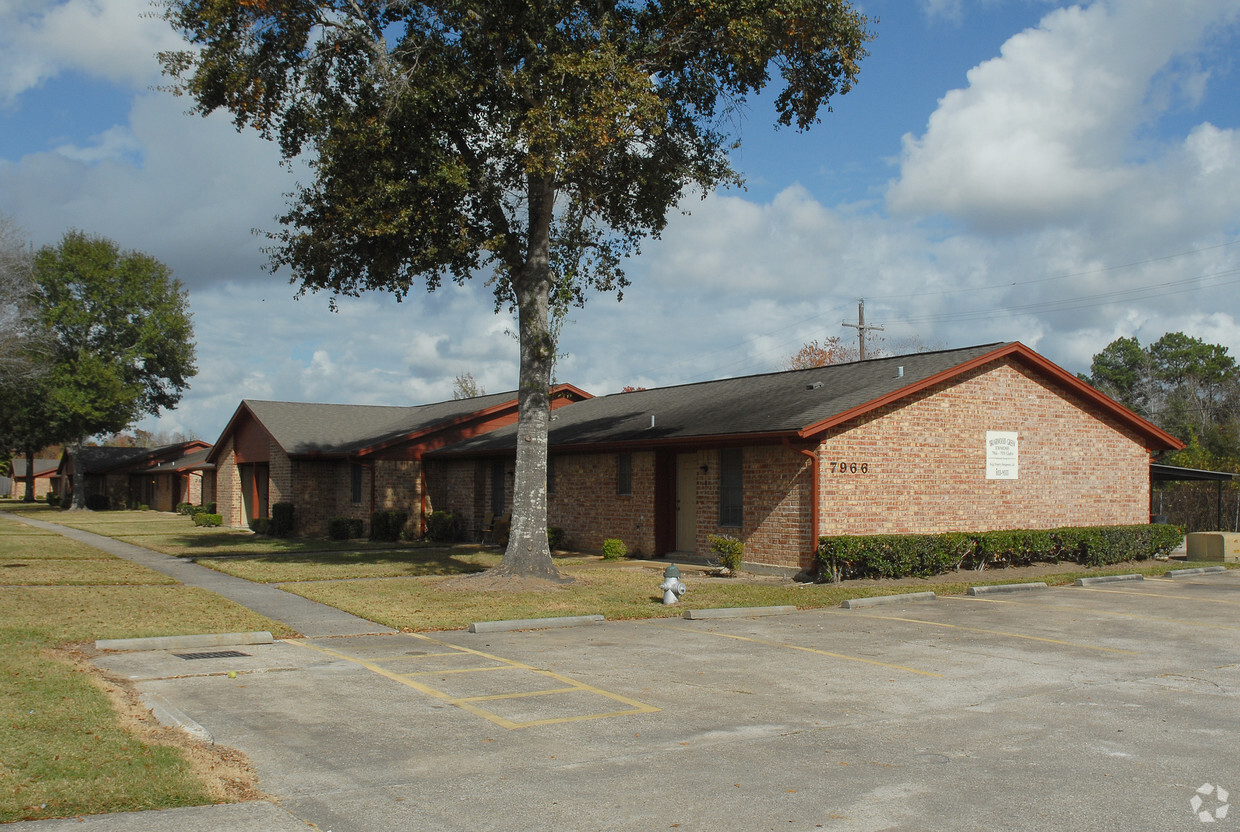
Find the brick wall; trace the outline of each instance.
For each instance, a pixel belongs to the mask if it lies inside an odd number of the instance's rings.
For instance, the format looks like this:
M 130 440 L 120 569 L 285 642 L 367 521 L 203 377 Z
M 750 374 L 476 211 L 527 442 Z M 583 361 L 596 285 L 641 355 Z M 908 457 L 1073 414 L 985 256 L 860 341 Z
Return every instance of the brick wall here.
M 556 455 L 554 466 L 554 490 L 548 497 L 548 524 L 564 529 L 569 547 L 582 551 L 601 551 L 603 539 L 617 538 L 623 541 L 631 555 L 651 555 L 655 548 L 654 525 L 654 452 L 633 452 L 632 457 L 632 495 L 617 495 L 617 454 L 594 454 Z
M 996 529 L 1143 523 L 1148 521 L 1149 456 L 1137 436 L 1017 363 L 1004 360 L 838 427 L 820 446 L 820 527 L 823 534 L 926 533 Z M 1019 442 L 1019 480 L 986 480 L 986 431 L 1015 431 Z
M 739 528 L 719 525 L 719 451 L 713 450 L 698 455 L 708 460 L 706 472 L 699 472 L 697 507 L 698 524 L 697 555 L 706 556 L 711 554 L 707 536 L 728 534 L 745 542 L 744 558 L 747 562 L 790 567 L 807 567 L 812 561 L 812 534 L 810 530 L 810 495 L 812 484 L 808 458 L 782 445 L 742 447 L 743 495 L 743 525 Z
M 223 525 L 235 528 L 245 528 L 249 525 L 242 519 L 241 484 L 232 438 L 225 442 L 223 451 L 219 454 L 215 474 L 215 492 L 216 512 L 222 516 Z

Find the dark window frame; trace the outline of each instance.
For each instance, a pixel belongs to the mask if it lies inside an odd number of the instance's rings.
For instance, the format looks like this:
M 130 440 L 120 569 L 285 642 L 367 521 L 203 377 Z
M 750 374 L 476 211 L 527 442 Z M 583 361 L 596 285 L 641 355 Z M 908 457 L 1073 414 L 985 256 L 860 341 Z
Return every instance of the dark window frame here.
M 725 448 L 719 450 L 718 526 L 743 528 L 744 516 L 743 504 L 744 500 L 744 463 L 743 448 Z
M 363 472 L 364 468 L 361 464 L 355 463 L 350 463 L 351 503 L 360 505 L 363 501 L 363 483 L 364 479 Z

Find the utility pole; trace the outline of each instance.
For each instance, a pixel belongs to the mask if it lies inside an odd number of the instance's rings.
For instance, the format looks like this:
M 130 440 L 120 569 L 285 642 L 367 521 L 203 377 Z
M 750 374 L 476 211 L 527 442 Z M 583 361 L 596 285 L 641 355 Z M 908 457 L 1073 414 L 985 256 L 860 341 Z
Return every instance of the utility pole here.
M 868 331 L 883 331 L 883 325 L 866 325 L 864 311 L 864 299 L 859 299 L 858 314 L 858 323 L 854 324 L 846 321 L 842 322 L 842 326 L 856 328 L 858 332 L 859 346 L 859 360 L 866 361 L 866 339 Z

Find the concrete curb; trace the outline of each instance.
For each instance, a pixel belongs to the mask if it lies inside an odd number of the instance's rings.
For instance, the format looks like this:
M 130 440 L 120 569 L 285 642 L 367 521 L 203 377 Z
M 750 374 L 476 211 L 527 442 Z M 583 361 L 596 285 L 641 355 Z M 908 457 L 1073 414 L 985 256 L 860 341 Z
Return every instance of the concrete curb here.
M 161 725 L 182 730 L 194 738 L 214 745 L 214 737 L 198 723 L 187 716 L 161 696 L 154 693 L 145 693 L 140 698 L 141 702 L 146 706 Z
M 1088 586 L 1099 584 L 1129 581 L 1144 581 L 1144 575 L 1140 574 L 1125 574 L 1121 575 L 1104 576 L 1080 578 L 1074 581 L 1074 586 Z
M 782 606 L 719 608 L 696 610 L 686 610 L 681 617 L 692 620 L 743 618 L 788 614 L 798 611 L 795 605 L 783 605 Z
M 1031 583 L 973 586 L 966 591 L 968 596 L 977 596 L 993 594 L 1004 594 L 1045 589 L 1048 585 L 1044 582 L 1033 582 Z
M 102 639 L 95 642 L 96 649 L 103 651 L 144 651 L 182 649 L 195 649 L 237 645 L 272 644 L 275 640 L 269 631 L 242 633 L 211 634 L 123 639 Z
M 911 593 L 869 597 L 845 600 L 840 606 L 845 609 L 857 609 L 878 606 L 883 606 L 915 601 L 937 600 L 936 594 L 930 591 Z
M 1168 577 L 1178 577 L 1217 573 L 1229 571 L 1227 567 L 1219 566 L 1211 567 L 1193 568 L 1178 570 L 1171 570 L 1164 574 Z
M 557 628 L 579 626 L 603 622 L 606 618 L 600 614 L 591 615 L 496 621 L 474 622 L 469 625 L 468 632 L 473 633 L 482 633 L 505 632 L 519 630 Z

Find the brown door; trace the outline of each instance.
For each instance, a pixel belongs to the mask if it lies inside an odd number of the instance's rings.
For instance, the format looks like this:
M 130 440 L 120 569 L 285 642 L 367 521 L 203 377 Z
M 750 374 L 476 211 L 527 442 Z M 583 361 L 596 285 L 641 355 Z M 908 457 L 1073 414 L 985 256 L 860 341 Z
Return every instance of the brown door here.
M 696 503 L 697 477 L 697 453 L 692 453 L 677 454 L 676 475 L 676 552 L 697 553 L 697 507 Z

